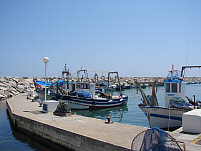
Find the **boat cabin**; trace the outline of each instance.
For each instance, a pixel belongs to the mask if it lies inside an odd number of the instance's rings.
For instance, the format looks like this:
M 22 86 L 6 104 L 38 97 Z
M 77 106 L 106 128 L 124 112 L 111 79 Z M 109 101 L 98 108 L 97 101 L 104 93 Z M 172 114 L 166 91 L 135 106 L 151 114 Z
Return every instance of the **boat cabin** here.
M 76 84 L 71 82 L 64 82 L 63 88 L 68 92 L 74 92 L 76 88 Z
M 164 81 L 165 87 L 165 107 L 169 107 L 169 102 L 172 97 L 180 97 L 184 99 L 185 95 L 185 89 L 186 83 L 181 80 L 183 79 L 179 76 L 180 74 L 181 73 L 177 70 L 174 70 L 170 71 L 167 77 Z
M 67 92 L 76 92 L 78 94 L 85 93 L 85 94 L 87 93 L 88 94 L 87 97 L 94 98 L 95 98 L 95 90 L 96 84 L 94 83 L 84 82 L 68 83 L 66 82 L 64 85 L 66 93 Z

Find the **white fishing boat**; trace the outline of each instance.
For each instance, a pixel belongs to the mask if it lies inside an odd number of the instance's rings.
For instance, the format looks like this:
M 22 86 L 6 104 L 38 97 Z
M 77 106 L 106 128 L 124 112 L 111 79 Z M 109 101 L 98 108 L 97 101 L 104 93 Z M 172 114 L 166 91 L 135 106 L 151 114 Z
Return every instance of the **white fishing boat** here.
M 96 89 L 96 83 L 91 83 L 86 80 L 87 81 L 82 81 L 80 78 L 80 82 L 78 79 L 78 81 L 74 83 L 70 82 L 66 82 L 63 84 L 62 91 L 64 93 L 56 95 L 58 100 L 61 100 L 69 104 L 71 109 L 82 109 L 101 108 L 105 108 L 119 106 L 127 104 L 128 98 L 128 97 L 122 94 L 120 90 L 120 96 L 113 96 L 109 93 L 97 92 Z M 86 72 L 88 71 L 84 70 L 79 70 L 78 73 L 80 73 L 80 71 L 84 71 L 84 72 L 87 76 Z
M 182 71 L 175 70 L 172 68 L 167 77 L 164 81 L 165 89 L 165 105 L 164 107 L 160 107 L 158 103 L 157 98 L 155 93 L 156 81 L 154 82 L 145 82 L 148 84 L 152 84 L 152 95 L 147 97 L 140 86 L 142 84 L 146 84 L 142 82 L 136 82 L 141 93 L 142 97 L 143 103 L 142 103 L 138 105 L 140 109 L 144 112 L 147 117 L 150 127 L 158 127 L 164 129 L 175 129 L 181 126 L 182 122 L 182 115 L 183 113 L 188 111 L 194 109 L 194 107 L 191 103 L 191 102 L 185 100 L 186 98 L 185 89 L 186 91 L 186 84 L 183 80 L 182 78 L 183 70 L 186 68 L 201 67 L 201 66 L 184 66 L 186 67 L 182 67 Z
M 46 82 L 47 92 L 46 96 L 46 100 L 49 100 L 53 98 L 55 94 L 54 86 L 55 88 L 58 83 L 58 86 L 62 85 L 64 81 L 62 80 L 58 80 L 60 81 L 50 82 Z M 34 81 L 35 86 L 36 90 L 36 92 L 40 100 L 43 101 L 45 100 L 45 81 Z
M 127 96 L 123 95 L 116 96 L 112 96 L 108 94 L 102 93 L 96 93 L 95 86 L 96 88 L 96 84 L 94 83 L 82 82 L 79 82 L 75 83 L 67 83 L 63 85 L 68 85 L 68 91 L 66 88 L 67 94 L 65 95 L 57 95 L 57 99 L 60 100 L 61 100 L 69 104 L 71 109 L 81 109 L 100 108 L 113 107 L 122 105 L 127 104 L 128 98 Z M 71 88 L 75 88 L 75 90 L 71 91 L 70 90 Z

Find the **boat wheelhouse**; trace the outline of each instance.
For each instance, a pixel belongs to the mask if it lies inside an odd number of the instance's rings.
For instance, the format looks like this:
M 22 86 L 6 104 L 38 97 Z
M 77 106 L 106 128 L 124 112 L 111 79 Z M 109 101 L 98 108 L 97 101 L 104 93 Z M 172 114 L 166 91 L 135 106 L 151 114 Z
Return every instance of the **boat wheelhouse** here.
M 183 99 L 185 99 L 186 89 L 186 84 L 182 79 L 180 76 L 180 71 L 178 70 L 171 70 L 173 71 L 169 71 L 169 73 L 167 77 L 164 81 L 165 89 L 165 107 L 169 107 L 171 98 L 175 97 L 179 97 Z

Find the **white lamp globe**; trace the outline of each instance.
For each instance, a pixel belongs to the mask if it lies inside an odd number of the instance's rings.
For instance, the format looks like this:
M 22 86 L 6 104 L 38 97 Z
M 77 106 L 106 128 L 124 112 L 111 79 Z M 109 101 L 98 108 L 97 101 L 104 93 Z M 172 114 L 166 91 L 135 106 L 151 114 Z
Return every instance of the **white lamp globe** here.
M 43 60 L 44 63 L 48 63 L 49 62 L 49 58 L 48 57 L 44 57 Z

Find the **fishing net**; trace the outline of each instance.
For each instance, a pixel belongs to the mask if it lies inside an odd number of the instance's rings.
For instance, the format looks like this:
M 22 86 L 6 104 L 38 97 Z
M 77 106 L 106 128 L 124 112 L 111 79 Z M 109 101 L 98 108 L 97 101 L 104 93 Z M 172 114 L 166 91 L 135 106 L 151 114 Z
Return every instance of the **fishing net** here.
M 166 132 L 165 131 L 155 127 L 150 129 L 149 129 L 138 134 L 133 140 L 131 147 L 131 151 L 181 151 L 185 150 L 185 146 L 183 142 L 179 142 L 177 141 L 171 136 Z
M 71 115 L 71 110 L 69 104 L 66 103 L 62 101 L 60 101 L 56 109 L 53 113 L 55 115 L 60 116 L 64 116 Z
M 169 104 L 170 102 L 170 106 L 182 107 L 186 107 L 192 105 L 190 104 L 185 100 L 180 97 L 173 97 L 172 99 L 171 97 Z

